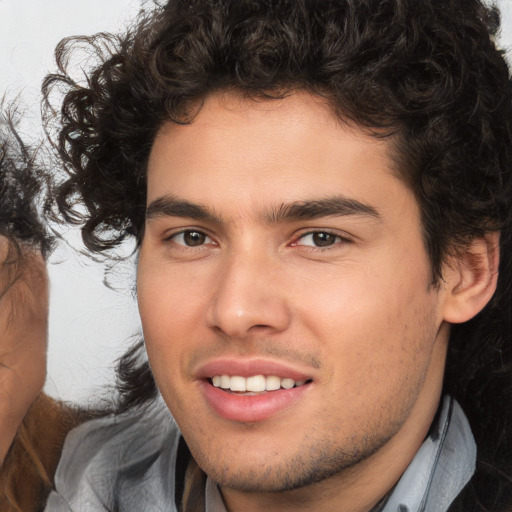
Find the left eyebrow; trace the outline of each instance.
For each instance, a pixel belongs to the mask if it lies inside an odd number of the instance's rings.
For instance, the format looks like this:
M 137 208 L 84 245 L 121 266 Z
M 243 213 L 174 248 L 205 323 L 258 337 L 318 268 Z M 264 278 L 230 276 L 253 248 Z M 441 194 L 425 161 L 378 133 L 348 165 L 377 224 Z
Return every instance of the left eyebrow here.
M 281 223 L 288 221 L 312 220 L 324 217 L 333 216 L 356 216 L 371 217 L 381 221 L 381 216 L 376 208 L 370 205 L 342 196 L 335 196 L 322 199 L 301 201 L 290 203 L 285 203 L 265 214 L 265 221 L 271 224 Z

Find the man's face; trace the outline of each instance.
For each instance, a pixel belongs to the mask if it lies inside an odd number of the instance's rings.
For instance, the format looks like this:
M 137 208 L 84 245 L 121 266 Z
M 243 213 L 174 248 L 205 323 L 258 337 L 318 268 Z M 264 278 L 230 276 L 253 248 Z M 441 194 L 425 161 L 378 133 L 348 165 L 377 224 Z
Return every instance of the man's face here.
M 443 320 L 443 288 L 431 287 L 430 265 L 421 236 L 419 210 L 413 195 L 394 173 L 389 144 L 340 123 L 321 99 L 299 92 L 283 100 L 251 101 L 228 93 L 210 96 L 191 125 L 165 124 L 152 147 L 148 170 L 148 214 L 138 270 L 138 300 L 151 367 L 160 390 L 197 461 L 209 475 L 226 487 L 245 490 L 277 491 L 324 479 L 394 453 L 400 473 L 422 442 L 437 407 L 441 386 L 448 329 Z

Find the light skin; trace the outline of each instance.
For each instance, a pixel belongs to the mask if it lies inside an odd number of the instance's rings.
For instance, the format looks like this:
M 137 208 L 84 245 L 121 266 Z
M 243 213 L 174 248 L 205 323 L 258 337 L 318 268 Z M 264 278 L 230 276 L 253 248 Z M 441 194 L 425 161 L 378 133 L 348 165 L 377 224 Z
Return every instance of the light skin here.
M 497 260 L 496 235 L 473 242 L 465 255 L 444 264 L 442 283 L 432 287 L 431 267 L 421 234 L 419 211 L 414 195 L 396 175 L 391 142 L 370 137 L 357 128 L 339 122 L 324 101 L 301 91 L 281 100 L 253 101 L 228 92 L 209 96 L 194 121 L 188 125 L 164 124 L 155 141 L 148 164 L 148 212 L 138 269 L 138 300 L 150 363 L 161 392 L 199 465 L 219 484 L 228 511 L 298 510 L 337 511 L 368 511 L 390 490 L 412 459 L 426 435 L 439 404 L 450 323 L 466 321 L 483 307 L 494 291 Z M 288 377 L 305 382 L 294 389 L 242 395 L 214 387 L 211 382 L 218 373 Z
M 0 237 L 0 304 L 0 463 L 2 464 L 20 425 L 25 415 L 44 385 L 46 370 L 47 329 L 48 307 L 48 289 L 47 276 L 44 261 L 39 253 L 22 249 L 24 257 L 15 264 L 12 260 L 17 258 L 17 254 L 9 250 L 9 243 L 4 237 Z

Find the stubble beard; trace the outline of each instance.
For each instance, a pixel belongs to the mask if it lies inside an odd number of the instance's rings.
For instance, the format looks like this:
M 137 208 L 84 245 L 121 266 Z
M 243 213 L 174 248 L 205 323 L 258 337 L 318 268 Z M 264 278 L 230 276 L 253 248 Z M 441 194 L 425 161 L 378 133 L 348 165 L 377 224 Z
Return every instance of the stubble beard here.
M 221 462 L 217 459 L 218 464 L 212 464 L 214 457 L 210 454 L 204 459 L 200 454 L 196 460 L 208 476 L 222 487 L 248 493 L 284 493 L 300 489 L 353 472 L 356 467 L 374 454 L 391 439 L 396 432 L 394 430 L 384 433 L 377 428 L 373 433 L 360 436 L 356 439 L 346 439 L 344 443 L 336 442 L 332 440 L 320 440 L 308 443 L 307 439 L 299 448 L 296 454 L 283 460 L 273 463 L 251 467 L 250 463 L 240 463 L 238 468 L 225 461 Z

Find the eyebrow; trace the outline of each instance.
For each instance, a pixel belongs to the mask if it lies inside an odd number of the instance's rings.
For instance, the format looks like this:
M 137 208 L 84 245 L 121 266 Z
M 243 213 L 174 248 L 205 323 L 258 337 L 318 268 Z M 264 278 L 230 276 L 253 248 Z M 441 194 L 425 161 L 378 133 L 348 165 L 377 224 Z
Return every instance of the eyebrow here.
M 362 203 L 356 200 L 339 195 L 321 199 L 309 200 L 283 204 L 276 209 L 269 211 L 266 215 L 266 221 L 272 224 L 279 223 L 286 221 L 311 220 L 331 216 L 348 216 L 352 215 L 363 216 L 368 216 L 380 220 L 381 217 L 377 209 L 370 205 Z
M 263 214 L 264 221 L 270 224 L 277 224 L 289 221 L 311 220 L 331 216 L 357 216 L 372 217 L 380 221 L 381 217 L 376 207 L 339 195 L 326 198 L 285 203 L 271 209 Z M 214 211 L 205 206 L 177 198 L 171 195 L 167 195 L 156 199 L 149 204 L 146 210 L 146 220 L 164 216 L 181 217 L 221 224 L 222 220 Z
M 167 195 L 159 198 L 151 202 L 146 209 L 146 219 L 148 220 L 159 217 L 168 216 L 189 218 L 217 223 L 221 223 L 221 220 L 215 213 L 204 206 L 179 199 L 171 195 Z

